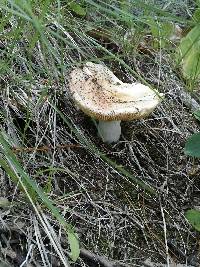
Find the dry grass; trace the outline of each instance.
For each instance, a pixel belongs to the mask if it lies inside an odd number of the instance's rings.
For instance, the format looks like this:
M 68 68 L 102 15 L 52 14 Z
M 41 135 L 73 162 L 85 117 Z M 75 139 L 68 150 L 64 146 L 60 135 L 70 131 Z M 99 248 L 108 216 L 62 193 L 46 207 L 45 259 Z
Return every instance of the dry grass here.
M 38 41 L 32 53 L 31 62 L 23 43 L 16 45 L 15 56 L 12 60 L 10 71 L 1 75 L 1 92 L 0 101 L 2 129 L 6 131 L 13 149 L 25 170 L 47 193 L 61 211 L 67 222 L 74 225 L 78 234 L 81 246 L 99 255 L 103 255 L 116 262 L 116 266 L 142 266 L 149 257 L 155 262 L 165 263 L 171 261 L 198 266 L 199 258 L 199 236 L 190 226 L 184 216 L 184 212 L 189 208 L 199 205 L 199 162 L 185 156 L 183 150 L 186 138 L 192 133 L 200 130 L 199 124 L 191 114 L 191 109 L 187 107 L 181 96 L 185 90 L 184 83 L 172 68 L 171 60 L 167 54 L 156 52 L 151 55 L 139 54 L 133 59 L 129 54 L 124 57 L 125 62 L 148 82 L 165 94 L 165 98 L 152 116 L 144 120 L 122 123 L 123 138 L 115 145 L 102 144 L 93 121 L 76 108 L 70 99 L 68 92 L 68 74 L 72 65 L 80 59 L 79 63 L 87 59 L 89 55 L 97 60 L 98 53 L 88 39 L 83 40 L 82 35 L 66 33 L 57 22 L 56 27 L 60 28 L 61 35 L 66 36 L 78 47 L 86 47 L 82 49 L 68 49 L 61 47 L 51 35 L 49 38 L 57 52 L 56 58 L 45 58 Z M 13 183 L 5 171 L 1 170 L 0 181 L 0 196 L 9 200 L 10 204 L 0 209 L 0 259 L 15 266 L 63 266 L 62 259 L 68 258 L 68 247 L 66 237 L 60 225 L 45 208 L 38 211 L 28 201 L 17 185 Z M 104 154 L 135 176 L 151 186 L 157 194 L 150 194 L 137 185 L 103 159 L 90 148 L 90 144 L 94 145 Z M 136 79 L 116 60 L 106 64 L 125 81 L 129 82 Z M 83 138 L 79 139 L 77 134 L 68 126 L 53 106 L 57 107 Z M 70 266 L 87 266 L 88 262 L 80 258 L 77 263 Z M 53 65 L 61 59 L 65 62 L 58 67 Z M 16 148 L 29 148 L 29 150 L 16 150 Z M 90 140 L 85 145 L 84 138 Z M 65 266 L 69 266 L 66 260 Z

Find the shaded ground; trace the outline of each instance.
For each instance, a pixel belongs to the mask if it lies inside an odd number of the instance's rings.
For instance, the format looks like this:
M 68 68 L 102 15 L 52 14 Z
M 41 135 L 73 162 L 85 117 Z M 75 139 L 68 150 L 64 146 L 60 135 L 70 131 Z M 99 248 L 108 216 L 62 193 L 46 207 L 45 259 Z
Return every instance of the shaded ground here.
M 188 223 L 184 216 L 186 210 L 195 207 L 199 207 L 200 185 L 199 177 L 200 173 L 199 161 L 185 156 L 183 150 L 185 142 L 188 136 L 200 130 L 199 122 L 192 116 L 193 109 L 183 96 L 186 88 L 179 72 L 173 69 L 170 57 L 155 50 L 150 55 L 137 53 L 137 56 L 123 55 L 126 63 L 152 85 L 165 95 L 161 104 L 149 118 L 140 121 L 122 122 L 122 136 L 119 142 L 113 145 L 103 144 L 98 136 L 94 121 L 75 108 L 68 94 L 68 73 L 70 69 L 66 71 L 63 79 L 60 69 L 56 74 L 51 71 L 51 58 L 48 63 L 50 76 L 43 72 L 45 65 L 38 46 L 34 48 L 31 59 L 36 70 L 40 70 L 39 74 L 32 73 L 32 81 L 26 62 L 26 48 L 23 42 L 17 46 L 18 56 L 13 63 L 9 72 L 1 76 L 2 91 L 0 99 L 2 129 L 7 133 L 14 152 L 27 173 L 42 186 L 60 209 L 67 222 L 75 226 L 80 241 L 81 247 L 107 258 L 118 266 L 143 266 L 145 261 L 150 258 L 153 262 L 166 263 L 168 259 L 176 263 L 198 266 L 200 261 L 199 235 Z M 23 266 L 62 266 L 37 213 L 24 195 L 5 172 L 1 169 L 0 180 L 0 196 L 4 198 L 0 202 L 0 259 L 14 266 L 19 266 L 27 259 L 28 264 Z M 43 206 L 41 214 L 55 232 L 66 256 L 69 249 L 65 233 Z M 104 61 L 123 81 L 130 82 L 137 80 L 121 65 L 113 60 Z M 77 263 L 70 266 L 88 266 L 87 261 L 82 254 Z M 54 110 L 54 105 L 58 107 L 64 115 L 67 122 Z M 144 186 L 136 184 L 135 179 L 144 182 Z M 95 49 L 89 47 L 90 54 L 95 55 Z M 77 57 L 76 50 L 69 55 L 73 58 Z M 63 57 L 66 64 L 68 59 L 67 51 Z M 16 148 L 38 148 L 24 151 Z M 82 46 L 87 44 L 76 36 Z M 105 155 L 114 162 L 106 162 Z M 79 60 L 88 60 L 81 54 Z M 146 184 L 151 192 L 143 189 Z M 6 198 L 10 203 L 2 205 Z M 128 173 L 123 172 L 120 167 L 124 168 Z
M 150 185 L 156 191 L 157 195 L 145 193 L 141 188 L 119 173 L 84 146 L 62 149 L 51 150 L 47 152 L 19 153 L 18 156 L 28 172 L 41 185 L 45 186 L 47 179 L 51 181 L 50 195 L 65 215 L 67 221 L 71 222 L 76 227 L 82 246 L 96 253 L 125 264 L 141 266 L 146 259 L 150 258 L 155 262 L 166 263 L 167 254 L 175 263 L 187 263 L 198 267 L 199 247 L 199 240 L 198 235 L 188 224 L 183 213 L 188 209 L 199 205 L 199 162 L 185 156 L 183 150 L 186 138 L 191 134 L 199 130 L 199 125 L 179 97 L 178 91 L 184 90 L 182 83 L 171 69 L 164 57 L 161 65 L 156 56 L 146 63 L 145 57 L 136 59 L 137 66 L 148 80 L 153 81 L 156 87 L 159 81 L 159 91 L 165 93 L 165 98 L 152 116 L 144 120 L 122 123 L 123 134 L 121 140 L 115 145 L 104 145 L 98 137 L 94 123 L 80 111 L 76 110 L 73 104 L 67 99 L 66 88 L 62 96 L 56 99 L 63 101 L 59 105 L 67 118 L 71 119 L 83 133 L 85 137 L 89 139 L 104 153 L 139 179 Z M 60 266 L 49 243 L 29 205 L 17 188 L 10 181 L 3 171 L 1 177 L 1 195 L 13 201 L 11 208 L 1 209 L 1 226 L 0 230 L 1 242 L 1 258 L 9 260 L 16 266 L 22 262 L 31 246 L 32 266 L 36 262 L 40 262 L 38 243 L 45 245 L 46 253 L 53 266 Z M 51 145 L 79 143 L 75 136 L 55 113 L 46 101 L 38 109 L 41 113 L 32 114 L 31 125 L 28 130 L 27 145 L 35 146 L 40 141 L 40 145 Z M 15 111 L 16 121 L 22 127 L 23 112 L 10 102 L 6 109 L 8 113 Z M 46 170 L 51 166 L 64 170 L 50 173 Z M 7 128 L 16 139 L 17 133 Z M 43 237 L 39 243 L 37 239 L 40 232 Z M 59 230 L 50 218 L 52 225 Z M 161 79 L 156 79 L 158 72 Z M 65 239 L 61 239 L 65 247 Z M 36 95 L 33 89 L 32 96 Z M 54 88 L 59 93 L 59 88 Z M 36 173 L 40 170 L 40 175 Z M 11 83 L 8 79 L 7 84 Z

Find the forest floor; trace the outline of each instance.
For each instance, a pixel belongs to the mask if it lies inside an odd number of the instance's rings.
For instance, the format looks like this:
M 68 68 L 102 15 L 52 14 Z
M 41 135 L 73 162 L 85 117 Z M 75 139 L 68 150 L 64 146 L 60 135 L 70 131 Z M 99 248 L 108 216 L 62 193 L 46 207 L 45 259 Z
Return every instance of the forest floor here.
M 122 122 L 122 137 L 118 143 L 111 145 L 104 144 L 98 136 L 95 125 L 91 119 L 75 108 L 74 104 L 67 97 L 67 85 L 61 96 L 58 96 L 57 101 L 66 118 L 70 118 L 83 134 L 88 139 L 103 153 L 138 179 L 144 182 L 151 188 L 152 192 L 145 191 L 133 182 L 103 160 L 78 141 L 59 117 L 55 119 L 53 111 L 45 113 L 47 117 L 36 114 L 38 121 L 31 120 L 31 127 L 30 138 L 43 138 L 39 145 L 55 145 L 55 149 L 47 151 L 22 152 L 18 153 L 29 171 L 41 185 L 46 186 L 47 180 L 51 179 L 51 190 L 50 195 L 65 216 L 76 228 L 82 247 L 104 256 L 114 261 L 133 266 L 140 266 L 145 260 L 150 258 L 155 262 L 165 263 L 167 257 L 177 263 L 187 263 L 194 266 L 198 266 L 199 258 L 199 238 L 197 234 L 189 225 L 184 216 L 185 210 L 199 206 L 200 175 L 199 162 L 184 155 L 183 149 L 187 137 L 200 129 L 199 123 L 192 115 L 191 110 L 183 101 L 186 88 L 169 66 L 167 60 L 162 57 L 162 64 L 158 64 L 159 56 L 154 56 L 151 61 L 145 59 L 143 54 L 143 61 L 138 58 L 134 60 L 139 70 L 145 75 L 146 79 L 157 87 L 159 91 L 164 93 L 164 99 L 152 116 L 141 120 L 126 122 Z M 11 184 L 6 174 L 2 171 L 1 180 L 0 195 L 11 201 L 12 205 L 1 210 L 1 229 L 0 227 L 2 249 L 1 254 L 15 261 L 24 260 L 28 249 L 32 243 L 32 258 L 37 257 L 38 252 L 35 237 L 39 227 L 37 220 L 26 200 L 17 187 Z M 48 139 L 44 135 L 49 120 L 55 120 L 56 125 L 53 130 L 48 132 Z M 58 169 L 46 175 L 45 170 L 49 172 L 50 165 Z M 62 144 L 69 145 L 69 147 L 57 149 L 56 146 Z M 121 76 L 128 82 L 127 74 L 122 71 Z M 16 120 L 22 128 L 22 123 L 19 116 Z M 59 95 L 59 83 L 54 89 Z M 60 266 L 57 261 L 51 266 Z M 34 141 L 29 140 L 29 144 L 35 145 Z M 51 248 L 46 247 L 50 254 Z M 13 109 L 13 104 L 8 109 Z M 39 168 L 40 174 L 36 174 Z
M 148 53 L 139 52 L 136 56 L 123 57 L 124 62 L 160 92 L 164 94 L 164 98 L 152 115 L 145 119 L 126 122 L 122 122 L 122 135 L 118 143 L 107 145 L 98 136 L 95 121 L 76 108 L 70 97 L 68 87 L 69 67 L 65 72 L 63 79 L 55 78 L 48 82 L 48 75 L 34 73 L 31 80 L 26 65 L 26 49 L 22 42 L 18 47 L 20 57 L 13 63 L 10 73 L 5 73 L 1 79 L 2 91 L 0 101 L 0 105 L 6 119 L 2 116 L 2 128 L 9 138 L 10 145 L 17 158 L 30 177 L 40 185 L 60 210 L 66 221 L 74 226 L 80 242 L 81 253 L 77 263 L 69 263 L 73 266 L 125 266 L 150 266 L 147 261 L 163 264 L 169 263 L 190 265 L 196 267 L 200 264 L 200 236 L 185 219 L 185 212 L 192 208 L 199 208 L 200 186 L 200 161 L 184 155 L 184 147 L 186 140 L 191 134 L 200 131 L 200 124 L 191 113 L 200 107 L 198 100 L 199 92 L 189 93 L 184 81 L 179 72 L 173 65 L 172 56 L 159 50 Z M 20 188 L 19 183 L 14 184 L 7 172 L 2 167 L 0 178 L 0 264 L 7 266 L 63 266 L 36 211 Z M 56 242 L 58 241 L 67 257 L 68 245 L 65 233 L 49 211 L 41 205 L 43 220 L 48 223 Z M 138 80 L 119 62 L 102 60 L 122 81 L 131 83 Z M 41 70 L 45 64 L 40 50 L 37 46 L 33 51 L 31 61 Z M 87 251 L 102 257 L 99 263 L 87 256 Z M 63 113 L 62 117 L 57 108 Z

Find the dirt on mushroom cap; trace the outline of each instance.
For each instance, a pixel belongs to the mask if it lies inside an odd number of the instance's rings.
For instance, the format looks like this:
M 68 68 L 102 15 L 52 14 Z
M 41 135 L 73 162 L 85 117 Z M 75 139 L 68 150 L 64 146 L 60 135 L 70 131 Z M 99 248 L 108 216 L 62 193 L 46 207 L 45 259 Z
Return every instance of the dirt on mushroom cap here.
M 121 81 L 106 67 L 100 64 L 96 64 L 89 62 L 82 68 L 77 68 L 72 71 L 70 75 L 69 87 L 73 99 L 83 112 L 99 120 L 129 120 L 142 118 L 148 116 L 156 107 L 159 103 L 161 99 L 158 92 L 152 90 L 147 86 L 138 83 L 128 84 Z

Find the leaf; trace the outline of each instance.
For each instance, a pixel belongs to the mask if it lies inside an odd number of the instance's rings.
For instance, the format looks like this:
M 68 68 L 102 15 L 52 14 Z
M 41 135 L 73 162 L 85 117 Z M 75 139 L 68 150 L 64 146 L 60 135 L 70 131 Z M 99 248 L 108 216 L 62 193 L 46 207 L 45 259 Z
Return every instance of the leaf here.
M 77 235 L 74 233 L 70 233 L 72 232 L 68 231 L 68 241 L 70 245 L 70 249 L 71 251 L 70 255 L 71 259 L 75 262 L 78 259 L 80 252 L 79 244 Z
M 3 75 L 7 73 L 8 73 L 9 67 L 8 63 L 5 61 L 1 60 L 0 65 L 0 74 Z
M 200 110 L 198 110 L 193 113 L 195 118 L 200 121 Z
M 120 3 L 120 7 L 123 11 L 128 12 L 129 12 L 129 8 L 130 8 L 129 4 L 127 0 L 120 0 L 119 3 Z
M 185 215 L 187 219 L 191 224 L 197 231 L 200 231 L 200 211 L 192 209 L 190 210 L 188 210 Z
M 80 16 L 85 16 L 86 14 L 86 9 L 81 6 L 81 5 L 74 2 L 72 2 L 68 4 L 69 9 L 75 13 Z
M 198 24 L 183 38 L 182 39 L 178 49 L 178 63 L 180 63 L 181 61 L 182 67 L 182 71 L 185 78 L 190 79 L 196 79 L 200 77 L 200 24 Z
M 200 158 L 200 133 L 196 133 L 194 134 L 188 138 L 186 143 L 185 146 L 184 150 L 185 154 L 191 156 Z
M 197 8 L 194 13 L 192 17 L 193 20 L 197 23 L 199 23 L 200 21 L 200 8 Z
M 160 47 L 164 48 L 167 44 L 168 40 L 169 40 L 171 35 L 172 35 L 174 30 L 174 26 L 173 23 L 169 22 L 160 22 L 153 19 L 148 19 L 148 23 L 150 27 L 151 31 L 152 34 L 155 39 L 154 42 L 154 47 L 156 48 Z
M 7 198 L 1 197 L 0 198 L 0 208 L 6 208 L 10 207 L 11 203 Z

